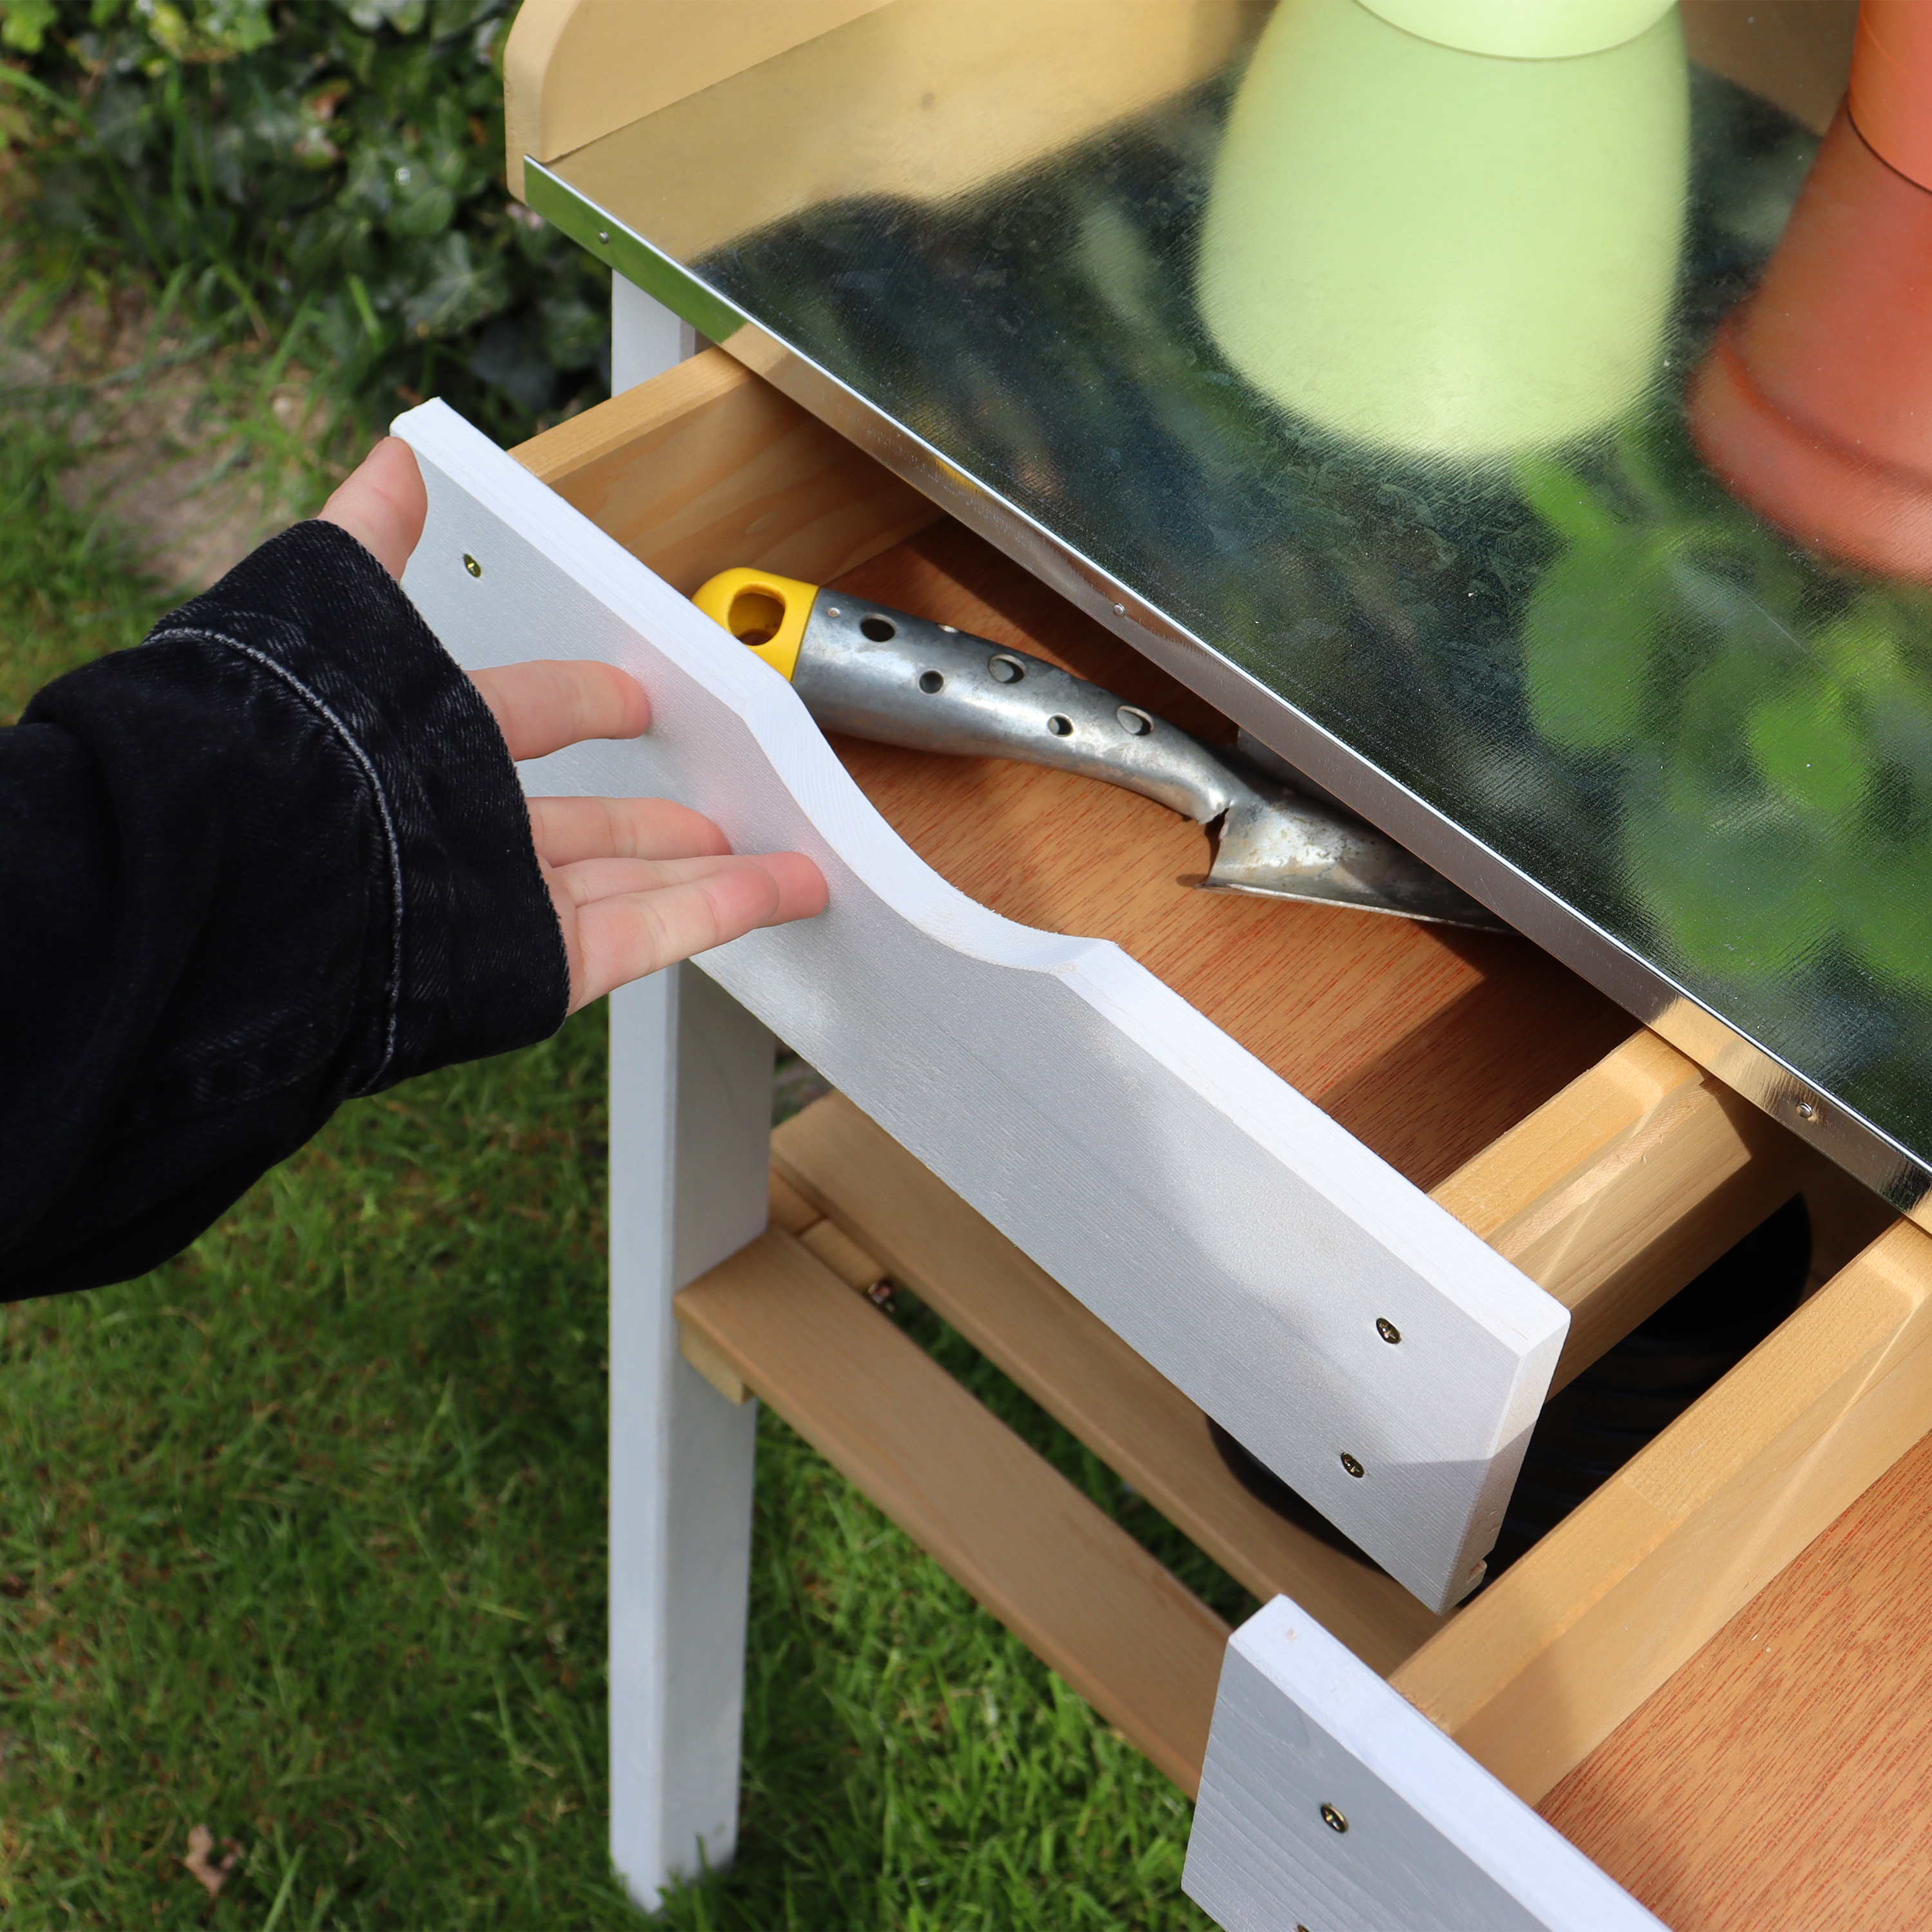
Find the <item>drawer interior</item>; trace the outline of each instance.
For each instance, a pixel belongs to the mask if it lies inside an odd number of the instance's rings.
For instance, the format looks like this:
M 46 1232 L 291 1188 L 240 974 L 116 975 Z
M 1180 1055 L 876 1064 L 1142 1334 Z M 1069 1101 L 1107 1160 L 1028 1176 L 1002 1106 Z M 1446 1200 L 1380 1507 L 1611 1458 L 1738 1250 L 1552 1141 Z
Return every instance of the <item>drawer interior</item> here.
M 882 814 L 932 868 L 980 903 L 1024 924 L 1114 941 L 1570 1308 L 1573 1325 L 1556 1382 L 1566 1382 L 1797 1190 L 1808 1168 L 1799 1144 L 1528 942 L 1322 908 L 1193 890 L 1209 859 L 1204 832 L 1150 800 L 1046 768 L 842 740 L 837 752 Z M 749 564 L 848 590 L 1051 658 L 1216 741 L 1233 735 L 1226 718 L 722 351 L 712 350 L 536 438 L 515 453 L 525 465 L 686 595 L 719 569 Z
M 1112 940 L 1420 1187 L 1432 1188 L 1634 1032 L 1630 1018 L 1545 953 L 1521 940 L 1307 904 L 1198 891 L 1186 882 L 1210 863 L 1206 832 L 1150 800 L 1065 772 L 1000 760 L 950 757 L 835 738 L 838 755 L 883 815 L 932 867 L 982 904 L 1028 926 Z M 1214 742 L 1232 742 L 1234 728 L 1221 714 L 991 546 L 951 520 L 941 520 L 839 577 L 837 587 L 1045 657 Z

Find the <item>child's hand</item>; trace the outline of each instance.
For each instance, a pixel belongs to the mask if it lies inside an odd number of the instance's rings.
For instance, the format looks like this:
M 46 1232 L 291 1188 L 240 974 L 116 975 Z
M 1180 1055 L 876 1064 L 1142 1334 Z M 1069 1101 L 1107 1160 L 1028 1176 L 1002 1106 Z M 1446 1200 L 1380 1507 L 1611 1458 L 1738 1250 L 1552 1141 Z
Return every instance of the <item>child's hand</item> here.
M 759 927 L 814 915 L 826 905 L 826 886 L 815 865 L 798 853 L 736 856 L 711 820 L 670 800 L 589 798 L 532 799 L 529 804 L 536 854 L 558 913 L 569 961 L 572 1011 L 625 983 Z M 517 760 L 543 756 L 586 739 L 634 737 L 648 728 L 651 716 L 646 693 L 626 672 L 600 662 L 533 662 L 470 674 Z M 332 496 L 320 514 L 358 540 L 398 578 L 422 532 L 427 501 L 413 454 L 400 439 L 386 438 Z

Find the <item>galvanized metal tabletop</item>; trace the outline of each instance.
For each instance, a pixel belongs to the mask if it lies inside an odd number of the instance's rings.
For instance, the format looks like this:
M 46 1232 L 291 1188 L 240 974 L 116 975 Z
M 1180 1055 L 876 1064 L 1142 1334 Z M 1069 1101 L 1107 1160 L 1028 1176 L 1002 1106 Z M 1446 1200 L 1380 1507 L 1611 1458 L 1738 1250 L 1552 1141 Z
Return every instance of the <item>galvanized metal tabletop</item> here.
M 1932 1155 L 1932 594 L 1914 583 L 1828 560 L 1745 507 L 1702 460 L 1684 403 L 1723 318 L 1754 286 L 1819 147 L 1813 128 L 1843 78 L 1778 44 L 1780 9 L 1689 9 L 1690 58 L 1675 10 L 1627 46 L 1580 60 L 1507 60 L 1427 46 L 1348 0 L 893 0 L 841 28 L 526 175 L 532 206 L 1218 704 L 1265 746 L 1394 836 L 1700 1060 L 1922 1219 Z

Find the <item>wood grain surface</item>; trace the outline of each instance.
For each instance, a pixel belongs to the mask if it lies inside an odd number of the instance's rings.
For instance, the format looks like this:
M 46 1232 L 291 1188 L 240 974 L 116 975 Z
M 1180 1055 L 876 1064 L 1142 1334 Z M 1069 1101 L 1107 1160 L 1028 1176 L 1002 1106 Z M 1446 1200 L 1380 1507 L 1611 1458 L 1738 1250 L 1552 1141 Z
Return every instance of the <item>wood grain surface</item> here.
M 781 1415 L 1190 1796 L 1198 1784 L 1228 1628 L 1135 1540 L 791 1236 L 776 1227 L 680 1293 L 675 1304 L 681 1327 L 698 1333 L 708 1351 Z
M 1932 1922 L 1932 1438 L 1921 1442 L 1547 1796 L 1543 1814 L 1678 1932 L 1901 1932 Z
M 507 175 L 512 194 L 523 197 L 524 157 L 545 163 L 876 7 L 882 0 L 523 0 L 504 52 Z
M 1816 1176 L 1824 1163 L 1786 1129 L 1648 1030 L 1640 1030 L 1432 1191 L 1433 1198 L 1572 1310 L 1573 1322 L 1551 1388 L 1559 1389 Z M 1836 1256 L 1832 1270 L 1850 1259 L 1856 1246 Z M 1833 1216 L 1832 1232 L 1844 1225 L 1850 1208 Z
M 1543 1799 L 1733 1619 L 1749 1622 L 1759 1592 L 1932 1428 L 1932 1237 L 1900 1220 L 1395 1672 L 1390 1682 L 1508 1786 L 1532 1803 Z M 1723 1808 L 1714 1784 L 1700 1816 L 1708 1822 Z M 1714 1749 L 1732 1720 L 1718 1715 L 1708 1739 Z M 1839 1696 L 1822 1678 L 1816 1696 L 1828 1706 Z M 1765 1708 L 1763 1723 L 1805 1723 Z
M 822 1210 L 862 1250 L 928 1304 L 1230 1574 L 1264 1600 L 1279 1592 L 1292 1596 L 1373 1669 L 1388 1672 L 1440 1627 L 1442 1621 L 1384 1573 L 1288 1522 L 1244 1489 L 1214 1450 L 1204 1412 L 842 1094 L 820 1099 L 774 1133 L 773 1162 L 789 1196 Z
M 834 740 L 841 758 L 874 803 L 926 862 L 974 898 L 1010 917 L 1051 931 L 1111 938 L 1418 1186 L 1431 1187 L 1631 1034 L 1630 1018 L 1529 943 L 1347 911 L 1190 889 L 1212 862 L 1205 832 L 1150 800 L 1069 774 L 1000 760 L 946 758 L 848 740 Z M 991 547 L 950 521 L 923 530 L 837 579 L 838 587 L 1048 658 L 1217 742 L 1234 736 L 1226 719 Z
M 718 571 L 746 562 L 812 580 L 847 569 L 940 515 L 938 506 L 719 350 L 712 349 L 553 428 L 510 452 L 517 460 L 687 597 Z

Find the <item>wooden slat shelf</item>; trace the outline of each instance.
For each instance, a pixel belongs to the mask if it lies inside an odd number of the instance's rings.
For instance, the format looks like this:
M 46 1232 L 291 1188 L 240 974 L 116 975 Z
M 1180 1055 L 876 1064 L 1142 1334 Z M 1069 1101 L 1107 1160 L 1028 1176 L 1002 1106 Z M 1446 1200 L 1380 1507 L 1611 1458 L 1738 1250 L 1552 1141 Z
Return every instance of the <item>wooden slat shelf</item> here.
M 1240 1486 L 1214 1451 L 1204 1413 L 842 1095 L 831 1095 L 784 1125 L 773 1137 L 776 1171 L 957 1330 L 1206 1553 L 1258 1598 L 1290 1594 L 1373 1667 L 1385 1672 L 1418 1647 L 1442 1622 L 1393 1580 L 1282 1519 Z
M 790 1234 L 775 1228 L 679 1294 L 680 1328 L 772 1408 L 1185 1791 L 1197 1789 L 1228 1625 L 1179 1583 L 1144 1550 Z

